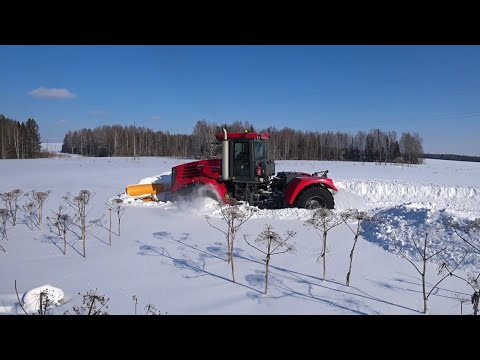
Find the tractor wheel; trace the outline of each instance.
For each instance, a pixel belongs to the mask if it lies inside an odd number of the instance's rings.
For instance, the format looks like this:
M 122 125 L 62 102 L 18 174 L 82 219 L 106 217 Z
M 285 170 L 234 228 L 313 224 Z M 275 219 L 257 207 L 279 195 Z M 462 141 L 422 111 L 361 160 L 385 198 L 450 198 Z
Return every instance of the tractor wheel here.
M 175 191 L 174 200 L 177 201 L 180 199 L 184 199 L 188 201 L 192 201 L 196 198 L 200 198 L 205 197 L 210 198 L 219 202 L 222 201 L 221 200 L 215 189 L 210 187 L 207 185 L 200 183 L 194 183 L 188 185 L 181 189 L 176 192 Z
M 325 207 L 323 208 L 333 209 L 335 204 L 334 199 L 331 193 L 326 189 L 322 187 L 315 186 L 307 189 L 300 194 L 295 202 L 295 206 L 299 208 L 314 209 Z

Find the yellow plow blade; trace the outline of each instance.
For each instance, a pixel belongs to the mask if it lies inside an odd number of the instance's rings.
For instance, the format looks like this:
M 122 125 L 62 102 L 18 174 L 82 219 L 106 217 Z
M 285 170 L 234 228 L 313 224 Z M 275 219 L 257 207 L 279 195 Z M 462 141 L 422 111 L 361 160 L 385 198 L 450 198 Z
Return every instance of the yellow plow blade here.
M 142 199 L 144 201 L 150 201 L 156 199 L 156 195 L 160 193 L 169 191 L 169 184 L 161 183 L 151 183 L 149 184 L 142 184 L 128 185 L 126 188 L 126 193 L 131 197 Z

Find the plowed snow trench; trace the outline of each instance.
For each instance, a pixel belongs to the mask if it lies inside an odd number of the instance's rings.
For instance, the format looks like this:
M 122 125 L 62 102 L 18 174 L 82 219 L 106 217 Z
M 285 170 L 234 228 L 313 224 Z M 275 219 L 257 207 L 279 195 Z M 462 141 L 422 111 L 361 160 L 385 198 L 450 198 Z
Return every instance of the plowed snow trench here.
M 351 179 L 347 180 L 340 180 L 335 182 L 339 192 L 335 194 L 335 210 L 340 211 L 353 208 L 360 209 L 382 209 L 404 204 L 420 208 L 424 207 L 433 210 L 445 210 L 454 215 L 470 219 L 480 216 L 480 189 L 475 187 L 439 185 L 435 184 L 380 180 L 362 180 Z M 215 202 L 208 199 L 199 199 L 187 204 L 181 202 L 177 203 L 168 202 L 145 202 L 133 199 L 122 193 L 121 198 L 135 206 L 158 207 L 171 210 L 180 209 L 184 210 L 185 204 L 201 214 L 211 214 Z M 256 216 L 271 216 L 294 219 L 311 213 L 303 209 L 281 209 L 279 210 L 260 210 Z M 151 178 L 141 179 L 139 184 L 144 184 L 148 179 L 151 183 Z M 169 181 L 169 174 L 163 172 L 162 176 Z M 158 175 L 155 179 L 162 179 Z
M 460 186 L 449 186 L 432 184 L 379 180 L 345 180 L 343 181 L 337 181 L 336 185 L 339 189 L 364 198 L 370 206 L 379 208 L 406 203 L 411 203 L 420 204 L 433 209 L 447 209 L 454 212 L 462 212 L 466 215 L 470 214 L 473 216 L 478 215 L 480 208 L 480 189 L 472 187 Z

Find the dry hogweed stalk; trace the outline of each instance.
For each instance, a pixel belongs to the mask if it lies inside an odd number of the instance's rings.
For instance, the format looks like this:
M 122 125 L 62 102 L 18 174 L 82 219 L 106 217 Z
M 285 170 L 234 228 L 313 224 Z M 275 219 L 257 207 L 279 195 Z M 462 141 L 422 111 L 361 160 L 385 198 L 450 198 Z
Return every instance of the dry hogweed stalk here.
M 72 307 L 73 314 L 78 315 L 108 315 L 107 311 L 108 307 L 107 303 L 111 299 L 104 296 L 106 295 L 97 295 L 96 291 L 90 291 L 85 294 L 78 293 L 78 295 L 82 295 L 83 299 L 82 305 Z M 63 315 L 72 315 L 70 311 L 66 311 Z
M 6 209 L 0 209 L 0 221 L 2 225 L 2 240 L 8 240 L 7 233 L 7 223 L 9 216 L 9 211 Z M 1 249 L 5 252 L 7 251 L 2 247 L 0 246 Z
M 36 202 L 31 201 L 29 202 L 28 202 L 22 206 L 22 209 L 27 215 L 29 222 L 27 220 L 26 224 L 32 231 L 34 230 L 34 226 L 37 226 L 36 213 L 37 208 L 38 210 L 38 206 Z
M 78 195 L 72 198 L 70 194 L 65 195 L 63 199 L 75 212 L 75 216 L 73 217 L 70 223 L 80 229 L 81 233 L 81 238 L 83 245 L 83 256 L 86 257 L 86 238 L 87 230 L 89 227 L 97 225 L 103 218 L 105 214 L 104 214 L 99 218 L 87 225 L 87 216 L 92 209 L 87 212 L 87 206 L 94 195 L 88 190 L 81 190 Z
M 327 242 L 327 236 L 329 231 L 333 228 L 343 223 L 343 219 L 339 216 L 330 210 L 326 208 L 319 208 L 314 211 L 310 219 L 306 220 L 304 225 L 313 227 L 317 232 L 320 236 L 321 231 L 322 243 L 322 249 L 320 257 L 323 259 L 323 279 L 327 278 L 326 277 L 326 264 Z
M 354 240 L 350 255 L 349 269 L 346 278 L 346 285 L 350 287 L 350 282 L 352 271 L 353 257 L 359 235 L 360 236 L 371 230 L 378 221 L 376 217 L 368 214 L 364 211 L 350 209 L 341 214 L 341 217 L 345 223 L 354 235 Z M 349 221 L 354 221 L 354 227 L 350 226 Z
M 9 210 L 11 215 L 11 219 L 13 226 L 16 226 L 16 217 L 17 211 L 19 207 L 18 204 L 18 200 L 23 191 L 19 189 L 16 189 L 9 192 L 4 193 L 0 193 L 0 198 L 5 202 L 5 206 L 7 210 Z
M 288 231 L 285 238 L 282 238 L 279 234 L 274 231 L 271 225 L 267 224 L 265 228 L 256 239 L 255 242 L 260 245 L 264 245 L 267 249 L 263 250 L 248 242 L 246 235 L 244 238 L 248 245 L 252 247 L 265 255 L 265 286 L 264 293 L 266 294 L 268 289 L 269 269 L 270 262 L 271 256 L 284 253 L 291 253 L 295 252 L 294 244 L 290 244 L 287 242 L 297 234 L 292 231 Z
M 121 233 L 121 218 L 129 204 L 125 203 L 122 199 L 116 198 L 105 204 L 110 212 L 110 233 L 111 231 L 111 213 L 112 211 L 116 213 L 117 215 L 117 232 L 119 237 Z
M 224 234 L 227 241 L 227 263 L 231 265 L 232 277 L 232 281 L 235 282 L 235 275 L 233 258 L 234 250 L 234 244 L 237 233 L 242 225 L 252 217 L 257 209 L 250 206 L 242 205 L 233 201 L 233 198 L 231 205 L 214 205 L 220 212 L 223 219 L 227 226 L 226 231 L 215 226 L 210 221 L 210 219 L 207 215 L 206 220 L 210 226 Z
M 42 216 L 43 211 L 43 207 L 50 193 L 50 191 L 44 192 L 40 191 L 38 192 L 34 191 L 33 194 L 33 199 L 37 202 L 39 210 L 38 221 L 40 226 L 42 223 L 42 222 L 43 214 Z

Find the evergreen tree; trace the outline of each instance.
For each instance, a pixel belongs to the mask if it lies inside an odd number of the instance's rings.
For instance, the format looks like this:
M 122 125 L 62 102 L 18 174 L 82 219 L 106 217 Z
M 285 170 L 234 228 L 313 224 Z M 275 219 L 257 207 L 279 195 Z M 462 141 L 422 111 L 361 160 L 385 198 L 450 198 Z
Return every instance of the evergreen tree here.
M 35 120 L 30 117 L 25 124 L 26 130 L 26 154 L 28 158 L 32 158 L 37 156 L 41 149 L 41 142 L 39 130 L 39 127 Z

